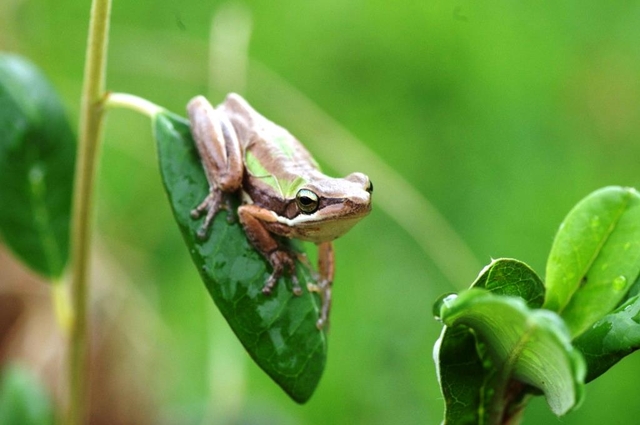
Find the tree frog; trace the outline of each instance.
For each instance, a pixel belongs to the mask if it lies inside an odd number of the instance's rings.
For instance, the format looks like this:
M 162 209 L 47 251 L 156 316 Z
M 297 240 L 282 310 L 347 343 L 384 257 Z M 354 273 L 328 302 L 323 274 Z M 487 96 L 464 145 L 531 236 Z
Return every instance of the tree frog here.
M 272 270 L 261 291 L 268 296 L 284 272 L 291 273 L 296 296 L 301 294 L 295 271 L 295 254 L 280 244 L 274 235 L 314 242 L 318 245 L 318 283 L 307 287 L 310 291 L 320 293 L 322 303 L 317 328 L 327 325 L 331 303 L 331 289 L 334 273 L 334 254 L 332 241 L 342 235 L 370 212 L 373 186 L 369 178 L 361 173 L 353 173 L 343 178 L 332 178 L 322 173 L 317 163 L 301 143 L 285 129 L 267 119 L 256 111 L 239 95 L 231 93 L 224 102 L 215 108 L 202 96 L 193 97 L 187 107 L 193 137 L 210 187 L 208 195 L 191 213 L 192 219 L 205 218 L 198 232 L 198 238 L 205 239 L 213 219 L 221 208 L 229 209 L 228 194 L 238 192 L 242 193 L 242 203 L 236 212 L 249 241 L 270 263 Z

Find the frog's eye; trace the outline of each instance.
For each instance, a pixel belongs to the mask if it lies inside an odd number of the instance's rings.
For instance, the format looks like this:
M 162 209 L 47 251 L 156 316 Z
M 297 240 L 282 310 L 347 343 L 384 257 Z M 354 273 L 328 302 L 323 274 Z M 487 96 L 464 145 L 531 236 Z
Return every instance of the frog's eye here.
M 372 194 L 373 190 L 373 184 L 371 180 L 369 180 L 366 190 L 368 192 L 371 194 Z
M 317 194 L 307 189 L 300 189 L 296 195 L 296 203 L 298 207 L 303 213 L 307 214 L 311 214 L 318 209 L 319 202 Z

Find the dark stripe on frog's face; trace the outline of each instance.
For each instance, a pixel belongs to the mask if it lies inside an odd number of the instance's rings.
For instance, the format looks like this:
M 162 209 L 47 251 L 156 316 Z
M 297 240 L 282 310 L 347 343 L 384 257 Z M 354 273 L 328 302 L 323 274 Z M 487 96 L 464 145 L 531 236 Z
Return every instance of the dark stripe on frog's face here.
M 274 196 L 271 186 L 264 183 L 263 179 L 259 179 L 251 184 L 244 184 L 243 189 L 256 205 L 274 212 L 278 215 L 289 219 L 293 219 L 302 213 L 298 207 L 295 199 L 295 195 L 291 198 L 283 198 L 279 196 Z M 349 201 L 343 197 L 320 197 L 317 210 L 320 211 L 331 205 L 340 204 Z M 253 178 L 245 175 L 245 180 Z

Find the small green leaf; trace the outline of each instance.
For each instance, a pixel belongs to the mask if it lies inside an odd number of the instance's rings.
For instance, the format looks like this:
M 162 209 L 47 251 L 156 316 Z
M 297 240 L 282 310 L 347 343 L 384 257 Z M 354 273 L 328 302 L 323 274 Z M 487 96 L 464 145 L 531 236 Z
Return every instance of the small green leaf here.
M 486 289 L 495 294 L 516 296 L 524 299 L 528 306 L 532 308 L 537 308 L 541 307 L 544 300 L 545 289 L 543 283 L 537 274 L 526 264 L 518 260 L 506 258 L 503 258 L 494 260 L 482 270 L 479 276 L 471 287 Z
M 300 283 L 304 290 L 302 296 L 293 296 L 291 277 L 281 278 L 269 297 L 260 292 L 271 270 L 266 260 L 251 247 L 239 222 L 228 223 L 225 211 L 216 216 L 208 239 L 200 240 L 196 235 L 202 221 L 190 218 L 190 212 L 208 193 L 208 184 L 186 120 L 173 114 L 163 112 L 154 117 L 154 129 L 163 181 L 175 217 L 192 258 L 211 296 L 235 333 L 256 363 L 296 401 L 302 403 L 308 400 L 317 386 L 326 362 L 326 335 L 315 327 L 319 309 L 317 296 L 306 291 L 306 284 L 311 281 L 311 271 L 299 262 L 296 267 Z
M 482 360 L 476 349 L 476 339 L 473 331 L 465 326 L 446 327 L 443 330 L 434 350 L 434 358 L 438 371 L 438 377 L 445 402 L 445 424 L 476 424 L 486 420 L 487 409 L 485 405 L 490 404 L 491 380 L 496 371 L 486 360 Z M 493 261 L 482 270 L 471 287 L 483 288 L 500 295 L 512 295 L 522 297 L 531 308 L 540 307 L 544 298 L 544 287 L 539 277 L 528 265 L 517 260 L 501 258 Z M 442 298 L 435 306 L 437 316 L 446 300 Z
M 607 315 L 597 322 L 589 329 L 574 340 L 574 346 L 582 352 L 587 364 L 587 374 L 586 381 L 589 382 L 602 374 L 624 357 L 640 348 L 640 296 L 635 296 L 611 313 Z
M 0 424 L 7 425 L 45 425 L 54 423 L 54 415 L 51 402 L 47 394 L 44 389 L 34 376 L 26 369 L 15 365 L 11 365 L 0 371 Z
M 75 137 L 69 125 L 62 106 L 54 91 L 43 75 L 30 63 L 16 56 L 0 53 L 0 235 L 9 248 L 31 268 L 47 277 L 59 277 L 62 273 L 69 256 L 69 232 L 73 181 L 75 162 Z
M 492 367 L 498 371 L 488 386 L 491 391 L 485 393 L 493 395 L 494 400 L 488 416 L 494 417 L 496 409 L 505 398 L 508 385 L 511 379 L 527 384 L 543 392 L 552 411 L 557 415 L 563 415 L 578 404 L 582 398 L 584 374 L 584 362 L 579 352 L 571 346 L 569 334 L 561 318 L 554 313 L 546 310 L 528 308 L 522 299 L 514 297 L 496 295 L 481 289 L 470 289 L 459 296 L 444 301 L 441 310 L 441 316 L 445 325 L 452 327 L 463 325 L 473 330 L 492 362 Z M 498 409 L 499 416 L 503 412 Z
M 621 302 L 640 273 L 640 196 L 635 189 L 618 187 L 607 187 L 594 192 L 578 203 L 569 213 L 561 225 L 553 243 L 547 264 L 546 275 L 547 294 L 544 307 L 557 312 L 563 317 L 573 336 L 579 335 L 597 321 L 610 312 Z

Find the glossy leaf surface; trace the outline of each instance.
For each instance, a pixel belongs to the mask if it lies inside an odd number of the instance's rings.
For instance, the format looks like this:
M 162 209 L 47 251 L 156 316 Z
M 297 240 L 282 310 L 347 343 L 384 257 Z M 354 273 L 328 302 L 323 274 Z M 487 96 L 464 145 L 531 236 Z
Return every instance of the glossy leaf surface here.
M 574 346 L 582 352 L 587 364 L 587 382 L 597 378 L 624 357 L 640 348 L 640 296 L 637 295 L 627 301 L 613 312 L 607 315 L 597 322 L 574 341 Z
M 311 282 L 312 272 L 301 263 L 297 263 L 297 274 L 304 293 L 300 296 L 293 296 L 291 277 L 281 278 L 271 294 L 267 296 L 260 292 L 270 272 L 270 265 L 250 245 L 237 218 L 231 224 L 227 219 L 227 213 L 223 211 L 216 216 L 208 239 L 200 240 L 196 235 L 203 219 L 193 220 L 189 212 L 202 201 L 208 192 L 208 185 L 186 120 L 170 113 L 159 113 L 153 120 L 162 177 L 174 216 L 180 228 L 192 259 L 213 299 L 235 333 L 256 363 L 296 401 L 302 403 L 308 400 L 319 382 L 326 362 L 326 335 L 316 328 L 319 306 L 317 296 L 306 291 L 307 282 Z
M 552 411 L 557 415 L 563 415 L 578 404 L 582 397 L 584 373 L 584 362 L 579 352 L 571 346 L 569 334 L 562 320 L 555 313 L 545 310 L 528 308 L 522 299 L 514 297 L 496 295 L 482 289 L 470 289 L 459 296 L 444 301 L 441 310 L 441 316 L 444 323 L 452 327 L 463 325 L 473 330 L 477 338 L 492 361 L 492 367 L 498 371 L 486 386 L 495 392 L 494 397 L 501 398 L 505 397 L 509 380 L 513 379 L 532 386 L 543 392 Z M 494 420 L 488 423 L 494 423 L 496 412 L 492 412 L 498 404 L 492 402 L 487 415 Z
M 557 312 L 563 317 L 573 336 L 579 335 L 601 318 L 610 312 L 621 302 L 640 273 L 640 196 L 635 189 L 618 187 L 606 187 L 591 194 L 577 204 L 568 214 L 557 233 L 547 262 L 546 277 L 547 294 L 544 307 Z
M 16 56 L 0 53 L 0 236 L 5 244 L 30 268 L 47 277 L 59 277 L 62 273 L 69 256 L 69 235 L 76 141 L 58 97 L 44 76 L 30 63 Z

